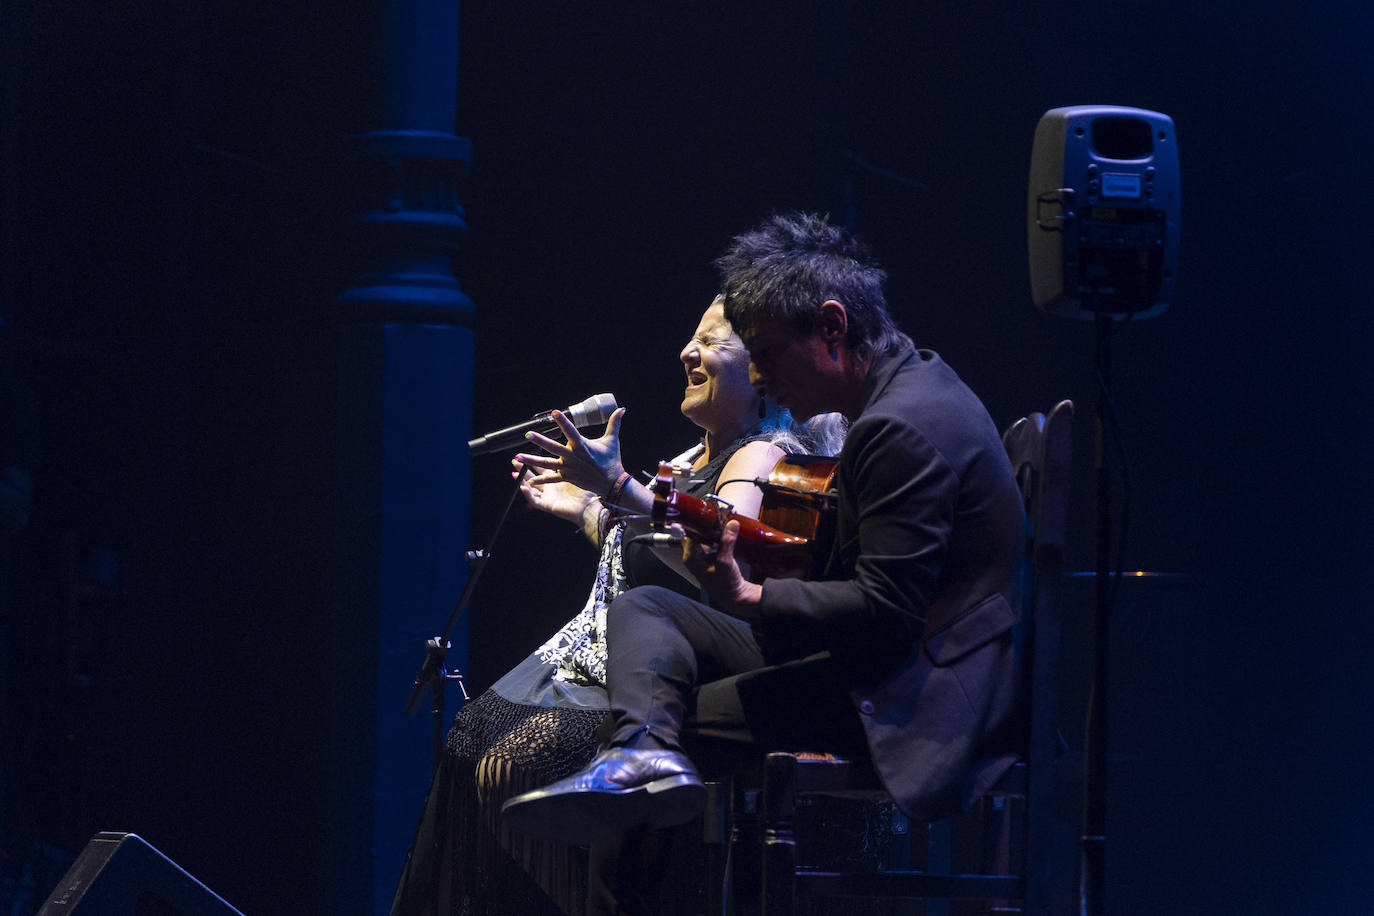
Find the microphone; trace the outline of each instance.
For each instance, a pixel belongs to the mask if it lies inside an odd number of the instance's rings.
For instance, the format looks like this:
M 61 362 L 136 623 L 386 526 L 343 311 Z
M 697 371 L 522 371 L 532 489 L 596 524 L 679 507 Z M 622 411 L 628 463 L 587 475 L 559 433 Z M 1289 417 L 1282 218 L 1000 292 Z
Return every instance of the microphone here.
M 783 484 L 775 483 L 766 478 L 759 477 L 750 481 L 766 494 L 784 495 L 819 501 L 821 509 L 830 509 L 838 504 L 839 494 L 838 490 L 833 488 L 825 491 L 813 490 L 805 490 Z
M 547 411 L 521 423 L 489 433 L 468 442 L 470 453 L 477 456 L 516 447 L 524 442 L 526 433 L 533 431 L 545 434 L 556 432 L 560 429 L 552 417 L 552 411 Z M 609 393 L 602 393 L 586 399 L 567 408 L 563 412 L 576 428 L 605 423 L 617 407 L 614 396 Z

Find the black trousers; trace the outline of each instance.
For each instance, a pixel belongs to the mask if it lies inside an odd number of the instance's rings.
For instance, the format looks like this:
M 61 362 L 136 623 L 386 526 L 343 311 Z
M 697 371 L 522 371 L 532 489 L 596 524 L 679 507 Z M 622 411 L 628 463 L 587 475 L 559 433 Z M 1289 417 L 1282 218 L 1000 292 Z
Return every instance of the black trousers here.
M 864 752 L 865 736 L 844 684 L 820 641 L 789 647 L 795 658 L 768 659 L 751 624 L 664 588 L 648 586 L 633 589 L 618 597 L 607 610 L 607 687 L 611 708 L 610 732 L 604 743 L 610 746 L 635 746 L 647 743 L 689 752 L 732 745 L 795 750 L 818 749 Z
M 865 753 L 865 734 L 842 680 L 819 640 L 789 647 L 795 658 L 767 658 L 757 636 L 774 643 L 767 632 L 758 635 L 750 624 L 664 588 L 646 586 L 629 590 L 607 608 L 607 686 L 612 712 L 604 746 L 657 746 L 685 751 L 708 779 L 742 769 L 768 749 L 809 750 Z M 658 912 L 657 887 L 667 866 L 664 836 L 644 828 L 591 847 L 588 914 L 648 914 Z

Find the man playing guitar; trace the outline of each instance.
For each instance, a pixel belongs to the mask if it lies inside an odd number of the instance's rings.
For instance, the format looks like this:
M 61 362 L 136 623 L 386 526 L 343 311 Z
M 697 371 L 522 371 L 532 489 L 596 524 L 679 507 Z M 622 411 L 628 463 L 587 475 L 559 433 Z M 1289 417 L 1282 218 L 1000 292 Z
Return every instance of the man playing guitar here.
M 833 476 L 836 506 L 832 544 L 808 577 L 744 577 L 735 556 L 742 548 L 740 520 L 727 518 L 715 546 L 687 538 L 684 558 L 712 599 L 710 606 L 653 587 L 632 589 L 615 600 L 607 613 L 607 683 L 614 725 L 601 753 L 581 773 L 508 801 L 503 817 L 513 828 L 571 841 L 610 845 L 631 828 L 679 823 L 700 812 L 705 796 L 697 765 L 724 744 L 867 753 L 895 802 L 913 819 L 934 820 L 956 811 L 990 786 L 1016 760 L 1018 743 L 1016 653 L 1025 521 L 1020 495 L 995 425 L 976 396 L 933 351 L 916 349 L 887 314 L 882 288 L 885 277 L 858 242 L 819 215 L 776 215 L 738 238 L 719 261 L 727 317 L 750 351 L 750 378 L 800 419 L 838 410 L 853 421 Z M 645 872 L 619 868 L 608 854 L 593 882 L 590 912 L 632 912 L 648 908 L 635 879 Z

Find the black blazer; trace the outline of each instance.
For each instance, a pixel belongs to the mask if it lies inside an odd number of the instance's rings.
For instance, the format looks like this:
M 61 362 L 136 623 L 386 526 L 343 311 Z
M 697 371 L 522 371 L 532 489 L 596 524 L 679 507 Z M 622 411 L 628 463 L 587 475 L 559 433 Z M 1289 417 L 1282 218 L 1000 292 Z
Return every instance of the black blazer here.
M 769 632 L 809 633 L 807 649 L 824 644 L 840 666 L 863 725 L 876 768 L 889 792 L 910 817 L 937 820 L 969 804 L 1017 760 L 1017 654 L 1026 527 L 1023 503 L 998 431 L 979 399 L 934 352 L 909 348 L 874 360 L 866 383 L 863 409 L 853 422 L 841 454 L 835 478 L 839 494 L 834 544 L 823 576 L 818 580 L 768 579 L 763 583 L 761 633 L 767 646 Z

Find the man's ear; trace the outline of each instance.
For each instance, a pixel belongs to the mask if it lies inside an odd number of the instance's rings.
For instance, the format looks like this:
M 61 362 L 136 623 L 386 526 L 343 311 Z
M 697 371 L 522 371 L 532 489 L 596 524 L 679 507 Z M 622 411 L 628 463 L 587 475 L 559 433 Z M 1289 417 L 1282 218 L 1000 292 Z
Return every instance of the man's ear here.
M 841 302 L 832 299 L 824 302 L 821 307 L 818 332 L 822 340 L 828 348 L 833 350 L 839 346 L 845 341 L 847 334 L 847 313 L 845 307 Z

